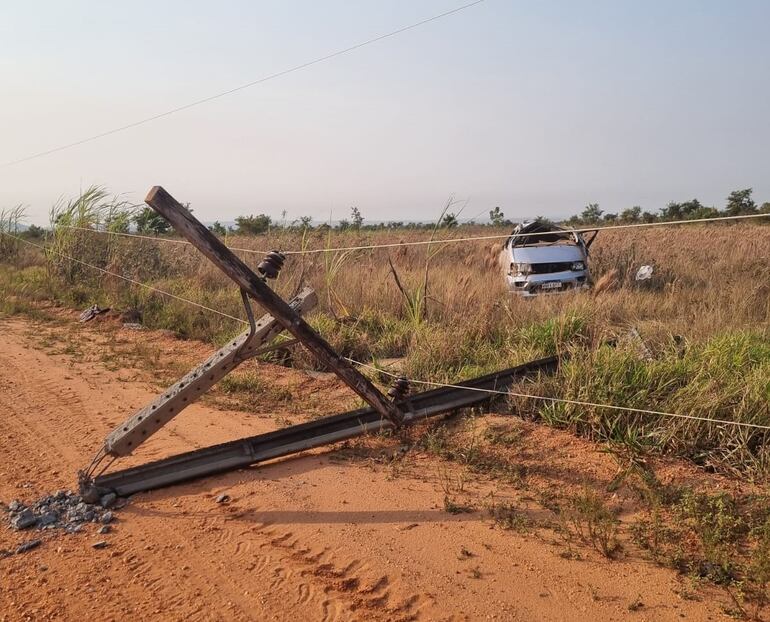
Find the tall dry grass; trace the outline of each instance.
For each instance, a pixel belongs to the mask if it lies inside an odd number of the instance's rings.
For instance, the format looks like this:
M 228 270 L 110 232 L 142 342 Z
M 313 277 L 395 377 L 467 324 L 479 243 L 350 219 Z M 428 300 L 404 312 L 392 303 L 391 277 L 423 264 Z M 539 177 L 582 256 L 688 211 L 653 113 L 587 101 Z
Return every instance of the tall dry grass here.
M 572 293 L 526 300 L 507 293 L 496 259 L 501 244 L 489 241 L 444 244 L 443 237 L 508 234 L 489 227 L 437 230 L 434 245 L 290 255 L 274 288 L 285 298 L 307 283 L 319 291 L 320 305 L 310 320 L 343 354 L 364 360 L 401 357 L 408 376 L 447 382 L 557 352 L 571 356 L 557 376 L 531 383 L 523 388 L 534 393 L 770 425 L 770 348 L 766 347 L 770 325 L 770 227 L 757 224 L 716 224 L 601 232 L 592 248 L 591 269 L 595 280 L 612 271 L 612 286 L 601 291 Z M 600 409 L 549 406 L 532 400 L 513 400 L 512 409 L 592 437 L 637 448 L 670 451 L 719 468 L 738 468 L 764 474 L 767 460 L 762 430 L 620 414 Z M 56 233 L 58 248 L 101 267 L 233 315 L 243 315 L 236 287 L 191 246 L 115 237 L 61 227 Z M 222 342 L 243 327 L 229 320 L 147 291 L 110 276 L 68 272 L 71 262 L 49 253 L 47 279 L 33 266 L 13 273 L 13 288 L 26 281 L 26 296 L 51 296 L 69 305 L 100 304 L 139 310 L 147 326 L 173 329 L 184 336 Z M 227 236 L 229 246 L 262 251 L 312 249 L 405 242 L 428 237 L 426 231 L 313 231 L 302 233 L 283 230 L 258 237 Z M 642 264 L 654 265 L 654 277 L 637 283 L 633 276 Z M 262 254 L 237 253 L 254 269 Z M 314 367 L 315 361 L 300 356 L 297 363 Z M 3 287 L 10 287 L 7 273 Z
M 0 210 L 0 261 L 7 261 L 15 258 L 18 254 L 20 244 L 16 238 L 20 232 L 20 227 L 24 217 L 24 207 L 20 205 L 13 208 Z

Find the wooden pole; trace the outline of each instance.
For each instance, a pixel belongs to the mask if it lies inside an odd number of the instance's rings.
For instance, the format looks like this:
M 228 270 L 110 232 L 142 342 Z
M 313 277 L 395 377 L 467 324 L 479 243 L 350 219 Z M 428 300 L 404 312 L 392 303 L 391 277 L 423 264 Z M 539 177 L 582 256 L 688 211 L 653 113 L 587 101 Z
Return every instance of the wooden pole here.
M 386 398 L 366 377 L 339 355 L 308 323 L 271 289 L 241 260 L 183 206 L 160 186 L 154 186 L 145 199 L 146 203 L 171 223 L 175 230 L 192 244 L 264 308 L 325 365 L 335 373 L 354 391 L 379 413 L 397 426 L 403 422 L 403 415 L 397 406 Z

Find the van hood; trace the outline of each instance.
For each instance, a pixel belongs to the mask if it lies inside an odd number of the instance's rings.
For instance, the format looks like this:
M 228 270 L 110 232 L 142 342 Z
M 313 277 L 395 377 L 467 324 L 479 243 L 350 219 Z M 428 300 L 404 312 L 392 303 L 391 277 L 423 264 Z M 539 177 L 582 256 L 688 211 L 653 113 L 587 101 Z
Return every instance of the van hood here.
M 511 248 L 513 261 L 517 263 L 526 263 L 530 264 L 584 261 L 585 255 L 580 247 L 571 245 L 553 245 L 555 246 L 527 247 L 515 247 Z

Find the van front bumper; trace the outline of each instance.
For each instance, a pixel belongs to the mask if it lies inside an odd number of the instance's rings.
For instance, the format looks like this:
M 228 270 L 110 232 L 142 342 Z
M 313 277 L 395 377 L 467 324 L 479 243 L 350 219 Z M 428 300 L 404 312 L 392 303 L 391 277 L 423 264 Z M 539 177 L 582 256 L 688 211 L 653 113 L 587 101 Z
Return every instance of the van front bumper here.
M 543 294 L 551 294 L 564 293 L 575 290 L 588 288 L 588 271 L 532 275 L 526 276 L 507 276 L 509 291 L 525 297 L 531 297 Z

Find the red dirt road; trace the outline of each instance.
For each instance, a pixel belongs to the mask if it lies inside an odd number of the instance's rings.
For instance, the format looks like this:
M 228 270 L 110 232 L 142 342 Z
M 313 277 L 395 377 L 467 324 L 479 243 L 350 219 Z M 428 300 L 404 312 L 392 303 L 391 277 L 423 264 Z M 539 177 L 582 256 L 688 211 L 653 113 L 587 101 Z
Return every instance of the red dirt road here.
M 710 598 L 698 602 L 680 597 L 682 582 L 674 573 L 639 560 L 608 561 L 589 551 L 579 560 L 562 559 L 563 548 L 537 532 L 521 534 L 496 528 L 481 512 L 453 515 L 445 513 L 436 460 L 418 456 L 415 468 L 395 476 L 390 469 L 359 460 L 342 460 L 332 449 L 134 497 L 108 536 L 97 536 L 93 527 L 73 536 L 44 531 L 42 547 L 0 560 L 0 620 L 490 620 L 722 620 L 720 602 Z M 155 395 L 140 370 L 109 371 L 97 360 L 78 362 L 69 354 L 51 354 L 41 345 L 40 332 L 60 330 L 26 320 L 0 319 L 0 499 L 7 503 L 16 497 L 26 501 L 74 484 L 76 471 L 86 465 L 110 429 Z M 271 429 L 274 418 L 193 405 L 137 452 L 130 464 Z M 37 536 L 0 527 L 0 549 L 14 549 L 21 541 Z M 108 548 L 96 551 L 90 544 L 101 538 L 108 540 Z M 218 505 L 213 498 L 226 491 L 232 501 Z M 269 368 L 269 373 L 302 376 L 301 372 Z

